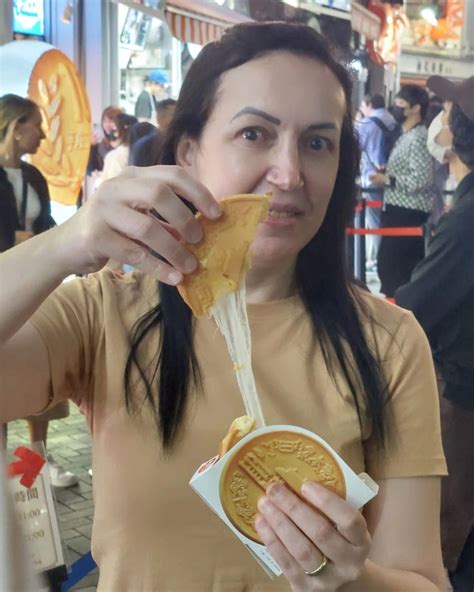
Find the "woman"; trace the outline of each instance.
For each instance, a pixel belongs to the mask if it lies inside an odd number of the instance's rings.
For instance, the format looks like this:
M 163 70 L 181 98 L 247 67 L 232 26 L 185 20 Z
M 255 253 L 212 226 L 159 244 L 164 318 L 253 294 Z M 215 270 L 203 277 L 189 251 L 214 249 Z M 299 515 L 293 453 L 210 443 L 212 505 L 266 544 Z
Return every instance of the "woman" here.
M 425 89 L 416 85 L 406 85 L 398 92 L 392 113 L 397 121 L 402 127 L 403 132 L 396 142 L 387 164 L 386 173 L 374 173 L 370 177 L 374 186 L 385 187 L 384 198 L 384 210 L 381 217 L 381 227 L 421 227 L 426 223 L 432 211 L 436 192 L 433 160 L 427 146 L 427 130 L 424 124 L 429 104 L 429 96 Z M 424 257 L 424 239 L 420 236 L 382 236 L 377 259 L 377 269 L 381 284 L 381 291 L 385 296 L 393 297 L 396 289 L 409 281 L 412 272 L 417 263 Z
M 97 188 L 101 183 L 118 175 L 127 167 L 129 155 L 129 140 L 130 133 L 133 127 L 138 121 L 135 117 L 122 113 L 118 113 L 115 118 L 116 130 L 116 147 L 105 155 L 104 161 L 104 165 L 102 173 L 95 183 Z
M 0 98 L 0 252 L 5 251 L 37 234 L 44 232 L 55 225 L 51 216 L 49 192 L 46 180 L 38 169 L 21 159 L 24 155 L 36 153 L 41 141 L 45 136 L 43 131 L 40 111 L 34 102 L 16 95 L 8 94 Z M 45 413 L 28 419 L 28 424 L 31 442 L 43 442 L 46 447 L 49 420 L 65 418 L 69 415 L 68 403 L 64 401 Z M 50 454 L 48 458 L 51 477 L 54 487 L 68 487 L 78 483 L 77 475 L 64 470 Z
M 92 550 L 102 573 L 98 590 L 223 591 L 306 590 L 439 591 L 445 585 L 439 543 L 439 475 L 445 472 L 432 363 L 425 338 L 410 314 L 355 289 L 345 276 L 344 227 L 354 205 L 357 153 L 350 114 L 350 82 L 346 71 L 334 61 L 324 40 L 309 27 L 279 23 L 253 23 L 228 29 L 220 41 L 204 47 L 184 81 L 173 122 L 164 143 L 163 166 L 129 170 L 101 187 L 95 199 L 50 235 L 35 238 L 37 250 L 53 254 L 47 265 L 31 264 L 33 246 L 22 245 L 0 260 L 0 278 L 8 278 L 8 293 L 2 296 L 0 333 L 3 368 L 17 360 L 11 379 L 7 376 L 2 402 L 2 413 L 12 417 L 70 395 L 81 405 L 92 427 L 96 510 Z M 380 482 L 380 493 L 362 514 L 314 483 L 306 483 L 302 501 L 285 489 L 269 487 L 255 526 L 286 577 L 271 582 L 246 550 L 190 489 L 187 483 L 198 465 L 212 455 L 231 421 L 244 410 L 223 340 L 209 319 L 194 320 L 174 287 L 197 265 L 180 240 L 199 242 L 203 230 L 179 196 L 212 220 L 220 215 L 219 199 L 228 194 L 272 191 L 271 210 L 253 245 L 253 263 L 246 282 L 253 347 L 253 366 L 267 423 L 297 424 L 317 432 L 337 449 L 357 473 L 365 469 Z M 85 274 L 100 270 L 110 256 L 141 270 L 121 277 L 105 272 L 56 288 L 72 268 Z M 22 370 L 26 355 L 37 364 L 34 395 Z M 21 294 L 23 278 L 29 276 L 30 289 L 22 302 L 10 302 L 11 289 Z M 156 211 L 168 224 L 158 222 Z
M 101 119 L 101 125 L 103 138 L 95 137 L 91 148 L 87 170 L 87 174 L 90 175 L 103 170 L 105 156 L 118 145 L 117 138 L 117 132 L 115 119 L 122 111 L 119 107 L 109 106 L 103 111 Z

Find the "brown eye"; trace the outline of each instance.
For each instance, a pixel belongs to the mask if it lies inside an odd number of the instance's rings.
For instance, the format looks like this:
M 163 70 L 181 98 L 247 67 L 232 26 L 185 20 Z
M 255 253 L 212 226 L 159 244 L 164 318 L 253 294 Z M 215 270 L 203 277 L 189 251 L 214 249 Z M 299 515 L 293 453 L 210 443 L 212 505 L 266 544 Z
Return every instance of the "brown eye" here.
M 327 150 L 331 148 L 331 143 L 328 139 L 318 136 L 313 138 L 312 138 L 309 143 L 310 149 L 314 151 L 316 151 Z
M 243 130 L 241 134 L 244 139 L 250 141 L 250 142 L 254 142 L 261 138 L 262 136 L 262 130 L 261 130 L 257 128 L 248 128 L 244 130 Z

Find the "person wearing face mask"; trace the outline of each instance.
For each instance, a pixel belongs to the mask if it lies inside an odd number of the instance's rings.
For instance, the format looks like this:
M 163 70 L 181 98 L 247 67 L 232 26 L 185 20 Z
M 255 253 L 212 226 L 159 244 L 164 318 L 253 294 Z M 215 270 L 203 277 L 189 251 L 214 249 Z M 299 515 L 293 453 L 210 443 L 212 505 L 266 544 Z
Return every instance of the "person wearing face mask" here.
M 433 120 L 428 129 L 428 135 L 427 146 L 430 153 L 436 161 L 435 168 L 435 183 L 437 191 L 432 214 L 430 218 L 429 222 L 432 227 L 436 226 L 442 214 L 450 208 L 452 200 L 452 193 L 456 187 L 457 183 L 452 173 L 450 173 L 449 164 L 454 155 L 452 149 L 452 134 L 449 127 L 448 121 L 452 103 L 451 101 L 444 101 L 442 110 Z
M 101 119 L 102 137 L 95 134 L 91 148 L 87 170 L 87 175 L 92 175 L 103 170 L 105 156 L 112 150 L 119 145 L 117 127 L 115 121 L 118 114 L 123 111 L 118 107 L 110 106 L 103 111 Z
M 104 166 L 101 174 L 96 181 L 96 189 L 103 181 L 118 176 L 128 164 L 129 152 L 129 146 L 130 134 L 133 126 L 139 122 L 136 117 L 120 112 L 114 119 L 116 130 L 116 147 L 107 153 L 104 159 Z
M 401 124 L 403 132 L 393 148 L 387 166 L 386 173 L 376 173 L 370 177 L 374 186 L 385 187 L 384 200 L 384 210 L 382 214 L 381 227 L 419 227 L 426 223 L 431 213 L 436 192 L 434 181 L 434 162 L 427 148 L 427 130 L 424 123 L 429 103 L 429 97 L 426 90 L 416 85 L 406 85 L 398 92 L 392 112 L 395 119 Z M 381 292 L 391 298 L 397 287 L 409 281 L 411 273 L 416 265 L 424 257 L 424 241 L 422 237 L 400 237 L 382 236 L 378 257 L 378 272 L 381 282 Z
M 472 236 L 474 225 L 474 76 L 458 85 L 438 76 L 428 79 L 427 85 L 446 100 L 454 102 L 448 119 L 452 140 L 452 152 L 449 165 L 458 185 L 455 191 L 451 210 L 441 218 L 428 248 L 426 257 L 414 270 L 410 282 L 398 289 L 395 295 L 397 304 L 412 310 L 429 337 L 439 377 L 441 411 L 443 438 L 449 473 L 442 486 L 441 529 L 444 563 L 450 574 L 454 592 L 471 592 L 474 588 L 474 473 L 471 452 L 474 448 L 474 243 Z
M 11 94 L 0 97 L 0 253 L 8 250 L 55 226 L 51 213 L 48 186 L 45 178 L 37 168 L 23 160 L 24 155 L 37 153 L 41 140 L 45 137 L 42 127 L 42 118 L 37 105 L 31 100 Z M 69 416 L 68 402 L 63 402 L 44 413 L 27 417 L 31 443 L 41 441 L 46 445 L 49 421 Z M 79 478 L 73 473 L 65 470 L 56 462 L 52 456 L 48 454 L 49 470 L 54 487 L 67 487 L 77 484 Z M 4 430 L 6 435 L 7 428 L 5 424 Z

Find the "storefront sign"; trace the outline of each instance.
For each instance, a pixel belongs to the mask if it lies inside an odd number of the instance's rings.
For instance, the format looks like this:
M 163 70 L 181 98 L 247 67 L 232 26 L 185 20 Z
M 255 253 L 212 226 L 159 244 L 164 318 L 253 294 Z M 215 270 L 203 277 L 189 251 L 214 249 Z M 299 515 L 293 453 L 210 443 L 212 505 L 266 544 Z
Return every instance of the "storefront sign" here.
M 457 79 L 464 79 L 474 75 L 474 62 L 470 61 L 463 61 L 451 59 L 447 59 L 403 53 L 399 63 L 401 75 L 415 75 L 420 77 L 427 78 L 433 75 L 439 75 Z
M 20 483 L 21 476 L 13 476 L 8 479 L 10 492 L 13 500 L 15 514 L 31 557 L 33 566 L 37 572 L 43 572 L 65 564 L 58 525 L 58 521 L 55 508 L 48 471 L 46 463 L 30 489 Z
M 73 64 L 66 55 L 48 44 L 38 41 L 16 41 L 0 47 L 0 61 L 2 65 L 1 95 L 9 92 L 23 96 L 27 96 L 39 106 L 43 120 L 43 128 L 47 137 L 41 143 L 37 153 L 30 157 L 30 162 L 40 170 L 47 180 L 52 200 L 65 205 L 75 205 L 86 172 L 91 142 L 91 120 L 88 100 L 84 86 Z
M 13 0 L 13 32 L 26 35 L 43 36 L 44 34 L 44 0 Z

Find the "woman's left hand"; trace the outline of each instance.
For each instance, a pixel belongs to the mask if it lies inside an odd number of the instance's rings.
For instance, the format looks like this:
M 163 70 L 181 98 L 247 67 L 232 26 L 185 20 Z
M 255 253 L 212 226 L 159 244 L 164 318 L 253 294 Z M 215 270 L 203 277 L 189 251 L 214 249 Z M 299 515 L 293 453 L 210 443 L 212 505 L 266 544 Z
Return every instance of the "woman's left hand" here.
M 365 520 L 360 511 L 352 507 L 349 503 L 319 484 L 308 481 L 302 486 L 302 495 L 308 503 L 304 501 L 279 482 L 271 484 L 266 493 L 259 501 L 258 507 L 260 513 L 256 520 L 256 528 L 266 547 L 289 581 L 294 592 L 304 592 L 315 591 L 334 592 L 346 583 L 356 580 L 359 576 L 369 552 L 371 540 Z M 313 576 L 304 573 L 316 570 L 323 562 L 325 556 L 328 564 Z

